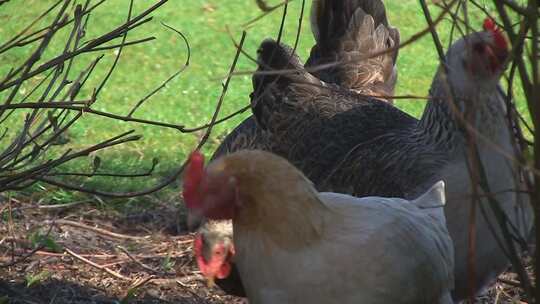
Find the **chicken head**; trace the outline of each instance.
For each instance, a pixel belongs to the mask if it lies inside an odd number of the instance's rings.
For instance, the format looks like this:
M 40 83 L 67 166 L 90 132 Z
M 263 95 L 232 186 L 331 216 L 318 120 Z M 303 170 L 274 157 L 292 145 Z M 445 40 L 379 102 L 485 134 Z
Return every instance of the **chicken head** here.
M 222 279 L 228 277 L 231 271 L 231 260 L 235 253 L 233 243 L 224 243 L 223 241 L 209 242 L 205 241 L 202 234 L 198 234 L 194 242 L 194 252 L 199 269 L 205 278 L 207 278 L 209 286 L 213 286 L 215 278 Z
M 483 26 L 484 32 L 482 33 L 487 33 L 487 37 L 483 34 L 481 40 L 472 42 L 472 48 L 471 61 L 468 63 L 470 72 L 474 75 L 487 76 L 497 75 L 500 71 L 504 70 L 504 65 L 507 59 L 509 53 L 508 50 L 508 45 L 504 36 L 499 28 L 495 24 L 493 20 L 488 18 L 484 22 Z
M 504 35 L 491 19 L 485 19 L 483 26 L 483 31 L 474 33 L 463 38 L 455 42 L 450 48 L 446 56 L 448 70 L 450 83 L 453 88 L 459 88 L 463 96 L 476 96 L 475 92 L 480 90 L 487 91 L 491 90 L 498 84 L 500 77 L 505 70 L 509 55 L 508 44 Z

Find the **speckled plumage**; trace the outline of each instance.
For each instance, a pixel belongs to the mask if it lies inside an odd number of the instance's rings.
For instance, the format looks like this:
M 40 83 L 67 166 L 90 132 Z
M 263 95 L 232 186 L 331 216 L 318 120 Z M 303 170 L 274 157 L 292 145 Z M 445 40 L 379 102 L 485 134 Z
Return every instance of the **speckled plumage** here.
M 312 5 L 311 20 L 312 28 L 317 44 L 312 48 L 310 56 L 306 63 L 307 68 L 325 64 L 340 63 L 330 68 L 312 71 L 313 75 L 327 83 L 339 84 L 340 86 L 360 93 L 377 95 L 392 96 L 397 78 L 396 61 L 399 49 L 373 57 L 374 53 L 382 52 L 399 44 L 400 39 L 399 30 L 389 25 L 383 1 L 377 0 L 368 1 L 362 0 L 332 1 L 324 0 L 314 0 Z

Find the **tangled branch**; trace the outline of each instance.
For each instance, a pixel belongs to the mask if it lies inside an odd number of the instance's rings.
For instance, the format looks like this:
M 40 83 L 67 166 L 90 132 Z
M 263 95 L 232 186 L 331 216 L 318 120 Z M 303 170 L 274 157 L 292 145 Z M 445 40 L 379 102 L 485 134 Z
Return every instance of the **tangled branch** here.
M 76 159 L 88 157 L 98 151 L 141 139 L 131 130 L 90 146 L 78 149 L 67 148 L 59 155 L 51 149 L 66 136 L 66 132 L 78 121 L 87 115 L 103 117 L 115 122 L 120 121 L 172 129 L 185 133 L 192 132 L 212 126 L 208 124 L 190 130 L 181 124 L 134 117 L 137 110 L 153 96 L 188 68 L 191 55 L 189 43 L 184 34 L 168 25 L 162 25 L 175 32 L 185 43 L 187 52 L 186 60 L 173 74 L 135 103 L 126 114 L 114 113 L 96 108 L 102 91 L 107 85 L 118 64 L 124 48 L 156 41 L 154 37 L 129 40 L 128 33 L 147 24 L 153 19 L 152 14 L 169 0 L 160 0 L 137 14 L 133 14 L 133 0 L 130 1 L 126 19 L 123 23 L 96 37 L 87 37 L 87 30 L 93 21 L 91 14 L 107 0 L 101 0 L 92 4 L 87 0 L 80 4 L 70 0 L 58 0 L 20 31 L 5 41 L 0 41 L 0 54 L 11 52 L 22 46 L 32 47 L 33 51 L 23 62 L 10 68 L 5 75 L 0 75 L 0 129 L 0 141 L 0 191 L 20 190 L 39 182 L 83 192 L 112 197 L 129 197 L 147 194 L 159 190 L 176 179 L 181 171 L 180 164 L 175 175 L 169 178 L 163 183 L 136 192 L 120 191 L 112 193 L 77 185 L 60 178 L 64 176 L 129 178 L 151 176 L 158 160 L 154 160 L 149 170 L 124 173 L 103 172 L 100 167 L 101 161 L 94 160 L 92 172 L 60 172 L 58 167 Z M 74 71 L 75 59 L 84 54 L 96 54 L 94 59 L 76 75 Z M 49 58 L 42 56 L 50 48 L 52 39 L 63 39 L 63 50 Z M 100 66 L 104 51 L 115 50 L 115 58 L 109 67 Z M 99 67 L 108 71 L 95 87 L 88 88 L 89 79 L 96 80 L 95 72 Z M 38 21 L 53 19 L 47 26 L 37 28 Z M 67 38 L 59 38 L 62 31 L 68 31 Z M 25 96 L 21 88 L 31 87 Z M 89 96 L 82 97 L 84 91 L 91 92 Z

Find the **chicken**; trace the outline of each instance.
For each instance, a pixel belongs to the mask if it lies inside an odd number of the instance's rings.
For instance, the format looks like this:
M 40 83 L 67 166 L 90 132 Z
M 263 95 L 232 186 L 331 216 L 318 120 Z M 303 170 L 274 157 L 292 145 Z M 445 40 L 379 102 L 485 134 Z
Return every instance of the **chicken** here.
M 318 193 L 307 178 L 284 158 L 259 150 L 242 150 L 215 160 L 205 169 L 203 155 L 196 151 L 192 155 L 185 174 L 183 193 L 187 207 L 213 219 L 233 219 L 235 258 L 250 303 L 453 303 L 450 294 L 453 284 L 453 247 L 444 221 L 444 184 L 440 181 L 418 198 L 412 201 L 396 198 L 369 197 L 361 198 L 335 193 Z M 211 280 L 217 275 L 222 275 L 225 264 L 202 260 L 201 272 Z
M 479 133 L 477 144 L 480 158 L 486 173 L 488 187 L 504 212 L 516 240 L 527 239 L 532 223 L 532 213 L 526 195 L 510 191 L 523 189 L 519 168 L 508 156 L 516 158 L 519 149 L 516 145 L 506 117 L 506 107 L 498 86 L 508 55 L 508 47 L 504 35 L 489 21 L 485 21 L 484 31 L 473 33 L 453 43 L 446 55 L 447 76 L 441 65 L 434 78 L 430 92 L 431 97 L 421 119 L 417 120 L 389 104 L 322 81 L 308 72 L 290 49 L 269 40 L 262 43 L 259 52 L 260 70 L 296 70 L 277 76 L 256 74 L 253 78 L 254 85 L 253 106 L 258 125 L 267 135 L 264 149 L 286 158 L 310 179 L 318 190 L 351 194 L 357 196 L 374 196 L 414 198 L 425 191 L 438 180 L 445 180 L 447 203 L 445 209 L 449 231 L 454 243 L 456 286 L 452 296 L 458 301 L 469 295 L 471 285 L 476 292 L 492 282 L 509 264 L 508 258 L 499 245 L 502 235 L 488 199 L 484 195 L 477 207 L 475 223 L 477 241 L 472 262 L 475 276 L 471 282 L 469 264 L 469 225 L 471 218 L 472 183 L 468 170 L 467 152 L 470 146 L 459 118 L 465 111 L 466 105 L 475 109 L 475 115 L 472 125 Z M 457 113 L 453 111 L 452 100 L 456 101 Z

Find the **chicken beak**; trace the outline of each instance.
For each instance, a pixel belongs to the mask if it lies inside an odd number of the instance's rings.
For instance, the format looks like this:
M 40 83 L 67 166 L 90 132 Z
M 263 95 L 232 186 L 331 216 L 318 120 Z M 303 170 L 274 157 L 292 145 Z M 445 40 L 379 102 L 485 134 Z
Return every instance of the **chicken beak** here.
M 210 276 L 206 278 L 207 280 L 207 287 L 210 288 L 214 287 L 215 285 L 215 278 L 212 276 Z

